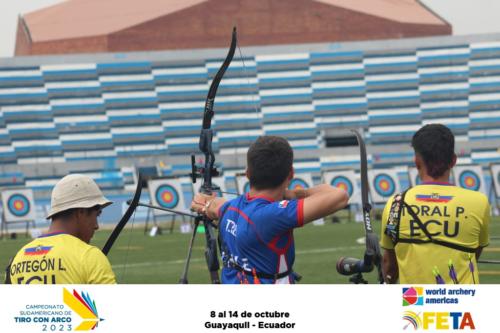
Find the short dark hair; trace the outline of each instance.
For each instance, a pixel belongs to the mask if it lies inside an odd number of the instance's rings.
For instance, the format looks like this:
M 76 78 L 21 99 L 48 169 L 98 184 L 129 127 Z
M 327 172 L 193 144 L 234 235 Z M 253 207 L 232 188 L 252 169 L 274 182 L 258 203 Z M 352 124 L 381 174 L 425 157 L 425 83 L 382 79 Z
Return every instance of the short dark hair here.
M 258 190 L 269 189 L 276 188 L 285 181 L 293 166 L 293 151 L 287 140 L 281 137 L 273 136 L 260 136 L 250 147 L 247 154 L 247 165 L 250 183 L 251 186 Z
M 446 171 L 452 167 L 453 160 L 455 156 L 454 149 L 454 136 L 449 128 L 441 124 L 430 124 L 424 126 L 415 133 L 412 139 L 412 146 L 417 154 L 422 158 L 427 170 L 428 175 L 434 178 L 441 177 Z

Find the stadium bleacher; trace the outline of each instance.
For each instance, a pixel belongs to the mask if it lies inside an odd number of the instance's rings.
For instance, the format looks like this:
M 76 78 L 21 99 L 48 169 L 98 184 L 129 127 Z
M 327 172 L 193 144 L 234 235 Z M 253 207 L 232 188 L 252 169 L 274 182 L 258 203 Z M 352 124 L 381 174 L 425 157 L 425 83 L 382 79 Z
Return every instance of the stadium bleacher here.
M 327 148 L 324 137 L 352 128 L 363 129 L 369 148 L 371 165 L 375 167 L 405 166 L 411 164 L 412 153 L 408 143 L 414 131 L 425 123 L 441 122 L 453 129 L 463 149 L 461 160 L 487 165 L 500 160 L 497 148 L 500 141 L 500 34 L 463 37 L 438 37 L 402 40 L 280 46 L 251 48 L 236 56 L 219 88 L 216 103 L 214 147 L 230 176 L 243 170 L 246 147 L 260 135 L 280 135 L 289 139 L 297 154 L 296 167 L 298 171 L 318 173 L 322 170 L 352 166 L 358 162 L 356 147 Z M 188 155 L 197 151 L 202 112 L 209 84 L 221 63 L 225 50 L 192 50 L 184 51 L 6 58 L 0 60 L 0 182 L 3 187 L 26 185 L 45 195 L 57 179 L 68 172 L 86 170 L 105 189 L 120 192 L 133 182 L 133 167 L 152 166 L 163 163 L 160 173 L 164 175 L 186 174 L 190 169 Z

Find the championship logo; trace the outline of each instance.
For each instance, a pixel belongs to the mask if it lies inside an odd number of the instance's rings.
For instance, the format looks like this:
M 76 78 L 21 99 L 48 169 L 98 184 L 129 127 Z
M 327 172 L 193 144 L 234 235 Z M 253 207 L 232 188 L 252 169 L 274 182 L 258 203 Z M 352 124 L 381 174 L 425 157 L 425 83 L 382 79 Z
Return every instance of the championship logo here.
M 98 323 L 104 319 L 100 318 L 98 314 L 97 309 L 95 302 L 91 299 L 89 295 L 82 292 L 80 295 L 75 289 L 72 295 L 67 289 L 63 288 L 63 300 L 65 304 L 69 307 L 77 314 L 81 317 L 83 321 L 74 329 L 78 331 L 83 331 L 94 330 L 98 325 Z
M 83 292 L 78 293 L 75 289 L 72 293 L 67 289 L 62 287 L 62 303 L 59 295 L 57 302 L 49 302 L 42 300 L 33 300 L 23 306 L 18 311 L 14 310 L 16 314 L 13 318 L 17 328 L 22 329 L 32 329 L 28 331 L 47 332 L 88 331 L 93 330 L 97 328 L 99 323 L 104 320 L 99 316 L 95 301 L 91 299 L 90 294 Z

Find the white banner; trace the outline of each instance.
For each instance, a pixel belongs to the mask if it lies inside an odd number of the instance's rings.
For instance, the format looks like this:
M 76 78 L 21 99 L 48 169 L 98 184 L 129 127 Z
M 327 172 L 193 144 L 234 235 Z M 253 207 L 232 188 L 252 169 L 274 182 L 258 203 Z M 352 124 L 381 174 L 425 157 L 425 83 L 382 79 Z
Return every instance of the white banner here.
M 491 175 L 497 199 L 499 196 L 500 198 L 500 164 L 493 164 L 495 165 L 491 165 Z
M 5 222 L 19 222 L 34 221 L 36 218 L 36 211 L 33 193 L 32 189 L 13 189 L 11 190 L 6 190 L 2 191 L 1 196 L 3 210 L 4 214 Z
M 487 195 L 486 191 L 486 187 L 484 181 L 483 171 L 481 165 L 468 165 L 464 166 L 460 165 L 453 168 L 454 183 L 458 186 L 471 190 L 481 192 Z
M 341 188 L 346 191 L 349 195 L 349 204 L 361 204 L 361 197 L 360 190 L 358 185 L 358 181 L 359 177 L 353 170 L 344 170 L 340 171 L 327 171 L 322 174 L 323 182 L 332 186 Z
M 373 203 L 384 203 L 388 201 L 393 195 L 400 192 L 400 186 L 397 171 L 392 169 L 377 169 L 373 170 L 368 170 L 368 177 L 370 192 Z
M 144 332 L 178 332 L 195 333 L 206 332 L 259 333 L 268 332 L 321 333 L 344 332 L 408 332 L 416 329 L 425 332 L 467 332 L 498 333 L 498 299 L 500 295 L 500 285 L 436 285 L 414 286 L 386 285 L 234 285 L 219 286 L 207 285 L 124 285 L 12 286 L 0 285 L 0 328 L 2 332 L 66 332 L 78 329 L 97 333 Z

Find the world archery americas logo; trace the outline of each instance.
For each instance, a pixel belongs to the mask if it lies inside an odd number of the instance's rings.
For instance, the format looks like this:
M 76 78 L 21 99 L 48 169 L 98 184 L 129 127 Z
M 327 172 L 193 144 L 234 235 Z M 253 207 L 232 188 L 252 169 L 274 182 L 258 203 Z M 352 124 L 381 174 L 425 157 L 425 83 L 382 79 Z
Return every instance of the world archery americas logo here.
M 63 300 L 65 304 L 69 307 L 77 314 L 83 319 L 82 323 L 74 330 L 79 331 L 84 331 L 93 330 L 97 327 L 99 322 L 105 319 L 100 318 L 98 314 L 95 302 L 91 299 L 89 295 L 83 292 L 80 294 L 74 289 L 72 295 L 68 290 L 64 288 L 63 291 Z
M 423 305 L 424 303 L 423 291 L 423 287 L 410 287 L 408 288 L 403 288 L 402 290 L 403 306 L 418 305 Z

